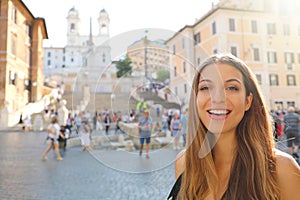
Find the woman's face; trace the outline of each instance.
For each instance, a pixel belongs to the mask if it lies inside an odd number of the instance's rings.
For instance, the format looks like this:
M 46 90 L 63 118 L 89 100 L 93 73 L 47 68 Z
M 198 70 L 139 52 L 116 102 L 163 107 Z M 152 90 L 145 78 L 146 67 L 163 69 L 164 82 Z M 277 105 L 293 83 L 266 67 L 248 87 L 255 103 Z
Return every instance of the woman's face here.
M 236 128 L 242 119 L 245 112 L 250 108 L 252 100 L 252 94 L 246 97 L 246 91 L 242 74 L 235 68 L 227 64 L 216 63 L 205 67 L 201 73 L 198 86 L 197 103 L 198 111 L 202 122 L 209 131 L 213 133 L 222 133 L 235 132 Z

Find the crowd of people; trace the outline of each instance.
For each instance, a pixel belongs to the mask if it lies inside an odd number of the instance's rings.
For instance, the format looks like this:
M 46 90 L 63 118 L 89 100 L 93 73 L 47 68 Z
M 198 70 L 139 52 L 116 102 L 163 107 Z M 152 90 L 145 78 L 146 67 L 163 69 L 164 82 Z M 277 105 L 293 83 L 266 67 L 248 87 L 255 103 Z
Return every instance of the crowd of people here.
M 298 152 L 299 147 L 300 125 L 300 118 L 299 111 L 296 111 L 294 107 L 292 106 L 291 106 L 286 110 L 271 111 L 272 120 L 273 124 L 273 133 L 275 141 L 279 143 L 284 143 L 284 145 L 286 144 L 288 148 L 291 155 L 298 161 L 299 157 Z

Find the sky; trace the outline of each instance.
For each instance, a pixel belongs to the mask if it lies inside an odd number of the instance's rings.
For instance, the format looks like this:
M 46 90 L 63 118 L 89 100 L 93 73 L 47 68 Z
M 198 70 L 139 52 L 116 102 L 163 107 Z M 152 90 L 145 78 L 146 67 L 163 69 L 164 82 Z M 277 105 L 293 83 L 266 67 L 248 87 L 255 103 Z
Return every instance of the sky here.
M 109 30 L 111 38 L 118 37 L 129 32 L 134 32 L 138 29 L 140 33 L 144 33 L 146 29 L 152 29 L 157 32 L 157 30 L 165 30 L 160 32 L 162 33 L 161 39 L 167 39 L 186 25 L 192 25 L 195 21 L 195 20 L 200 18 L 211 9 L 212 3 L 216 4 L 218 0 L 184 0 L 179 1 L 167 0 L 125 0 L 127 1 L 119 0 L 23 0 L 24 3 L 35 17 L 41 17 L 45 19 L 49 39 L 44 40 L 44 47 L 63 47 L 66 45 L 67 23 L 67 19 L 66 18 L 69 10 L 73 7 L 78 10 L 81 20 L 80 32 L 85 35 L 89 35 L 89 30 L 90 18 L 92 18 L 93 34 L 97 34 L 98 28 L 97 19 L 101 10 L 105 9 L 109 15 L 110 21 L 110 25 Z M 152 34 L 150 30 L 148 34 Z

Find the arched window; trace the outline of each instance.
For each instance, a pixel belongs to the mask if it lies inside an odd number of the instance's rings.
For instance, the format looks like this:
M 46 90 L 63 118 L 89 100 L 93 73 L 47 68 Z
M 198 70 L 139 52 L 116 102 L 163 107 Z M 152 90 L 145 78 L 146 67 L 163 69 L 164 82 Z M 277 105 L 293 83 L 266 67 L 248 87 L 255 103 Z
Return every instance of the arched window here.
M 70 31 L 74 33 L 76 31 L 75 24 L 73 22 L 70 27 Z
M 102 58 L 103 63 L 105 63 L 106 59 L 106 57 L 105 53 L 103 53 Z

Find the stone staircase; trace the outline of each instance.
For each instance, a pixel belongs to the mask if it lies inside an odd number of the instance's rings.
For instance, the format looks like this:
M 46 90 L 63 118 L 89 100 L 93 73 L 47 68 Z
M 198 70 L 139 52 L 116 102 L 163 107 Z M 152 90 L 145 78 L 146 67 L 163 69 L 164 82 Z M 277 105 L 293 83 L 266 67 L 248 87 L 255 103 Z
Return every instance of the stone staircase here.
M 169 102 L 162 98 L 152 93 L 152 92 L 147 91 L 145 92 L 140 92 L 139 91 L 138 96 L 141 98 L 145 101 L 152 101 L 154 105 L 155 104 L 159 104 L 166 109 L 175 109 L 180 110 L 180 104 L 172 102 Z
M 134 109 L 137 102 L 137 100 L 131 96 L 130 95 L 129 93 L 123 93 L 113 94 L 115 95 L 112 99 L 112 95 L 109 93 L 91 93 L 89 102 L 88 103 L 85 109 L 85 110 L 90 112 L 93 113 L 96 111 L 101 111 L 105 109 L 107 109 L 113 112 L 121 111 L 122 113 L 127 112 L 129 112 L 129 110 Z M 75 110 L 76 106 L 79 104 L 81 100 L 80 95 L 76 95 L 72 93 L 65 93 L 62 98 L 66 100 L 67 102 L 67 108 L 70 110 Z

